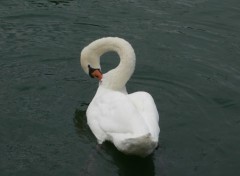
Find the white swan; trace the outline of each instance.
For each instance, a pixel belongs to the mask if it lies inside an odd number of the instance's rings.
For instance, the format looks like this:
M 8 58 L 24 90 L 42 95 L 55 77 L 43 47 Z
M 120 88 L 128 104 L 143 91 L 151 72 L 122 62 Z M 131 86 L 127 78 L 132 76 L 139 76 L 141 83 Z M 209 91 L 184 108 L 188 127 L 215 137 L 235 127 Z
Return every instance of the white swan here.
M 117 148 L 117 149 L 126 154 L 138 155 L 144 157 L 152 153 L 157 146 L 160 129 L 158 124 L 159 118 L 158 112 L 152 96 L 145 92 L 138 92 L 130 94 L 127 93 L 125 85 L 131 76 L 135 68 L 135 54 L 131 45 L 123 39 L 115 37 L 108 37 L 99 39 L 91 43 L 82 50 L 80 59 L 81 65 L 84 71 L 91 76 L 99 79 L 99 87 L 87 110 L 87 120 L 90 128 L 97 139 L 99 144 L 103 143 L 105 141 L 111 141 Z M 100 68 L 100 56 L 109 51 L 116 51 L 120 57 L 120 62 L 117 67 L 102 75 Z

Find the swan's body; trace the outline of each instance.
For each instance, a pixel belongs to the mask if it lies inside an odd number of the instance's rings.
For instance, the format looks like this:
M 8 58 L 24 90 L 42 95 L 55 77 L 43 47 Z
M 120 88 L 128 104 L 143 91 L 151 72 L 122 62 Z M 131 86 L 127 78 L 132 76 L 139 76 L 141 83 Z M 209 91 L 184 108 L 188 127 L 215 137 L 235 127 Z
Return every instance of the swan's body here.
M 138 92 L 130 94 L 127 93 L 125 85 L 133 73 L 135 66 L 135 54 L 131 45 L 125 40 L 118 38 L 109 37 L 96 40 L 83 49 L 81 56 L 81 64 L 85 72 L 90 74 L 89 68 L 96 68 L 92 70 L 100 69 L 100 56 L 106 52 L 111 51 L 117 52 L 120 57 L 120 64 L 114 69 L 100 76 L 100 80 L 99 87 L 94 97 L 87 110 L 87 118 L 88 124 L 100 144 L 105 141 L 111 141 L 118 149 L 124 153 L 138 155 L 144 157 L 152 153 L 158 144 L 158 138 L 160 130 L 158 123 L 159 119 L 157 108 L 151 95 L 145 92 Z

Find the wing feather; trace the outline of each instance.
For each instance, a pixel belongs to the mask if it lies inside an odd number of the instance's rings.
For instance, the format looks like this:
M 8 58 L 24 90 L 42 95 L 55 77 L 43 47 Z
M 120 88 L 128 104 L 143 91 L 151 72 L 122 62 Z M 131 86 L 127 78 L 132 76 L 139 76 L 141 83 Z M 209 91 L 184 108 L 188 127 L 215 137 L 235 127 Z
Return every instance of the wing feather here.
M 141 115 L 138 111 L 136 107 L 132 102 L 129 97 L 124 94 L 120 92 L 110 92 L 102 96 L 100 96 L 93 100 L 89 106 L 87 115 L 88 117 L 89 125 L 91 125 L 91 122 L 98 123 L 99 127 L 103 131 L 108 134 L 109 133 L 130 133 L 134 135 L 140 135 L 148 133 L 148 129 Z

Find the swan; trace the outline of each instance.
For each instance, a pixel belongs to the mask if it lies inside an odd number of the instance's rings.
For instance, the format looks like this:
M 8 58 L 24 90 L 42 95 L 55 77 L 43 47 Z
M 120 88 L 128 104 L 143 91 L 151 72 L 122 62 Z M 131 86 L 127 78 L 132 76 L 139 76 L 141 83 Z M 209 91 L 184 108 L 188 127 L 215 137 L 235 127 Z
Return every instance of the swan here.
M 152 97 L 149 93 L 141 91 L 129 94 L 128 93 L 125 86 L 127 82 L 130 78 L 134 71 L 136 58 L 134 50 L 129 42 L 121 38 L 115 37 L 108 37 L 104 38 L 101 38 L 92 42 L 81 51 L 80 60 L 81 65 L 85 73 L 89 74 L 90 77 L 99 79 L 99 86 L 95 95 L 88 107 L 86 112 L 87 118 L 87 122 L 91 130 L 97 139 L 99 145 L 105 141 L 109 141 L 113 143 L 118 150 L 126 154 L 145 157 L 152 153 L 158 145 L 158 139 L 160 131 L 159 123 L 159 115 L 156 106 Z M 104 74 L 101 73 L 100 59 L 101 55 L 111 51 L 116 52 L 120 58 L 120 62 L 118 66 Z

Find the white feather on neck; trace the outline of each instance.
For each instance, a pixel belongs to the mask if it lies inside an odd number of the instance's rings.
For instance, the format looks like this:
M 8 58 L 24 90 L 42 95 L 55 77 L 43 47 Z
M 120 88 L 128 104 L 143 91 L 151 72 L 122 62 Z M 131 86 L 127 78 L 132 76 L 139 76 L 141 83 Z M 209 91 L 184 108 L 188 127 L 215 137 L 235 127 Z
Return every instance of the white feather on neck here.
M 108 38 L 103 38 L 95 41 L 88 45 L 86 48 L 88 50 L 88 54 L 90 54 L 94 56 L 95 61 L 99 61 L 99 59 L 104 53 L 112 51 L 117 52 L 120 58 L 120 62 L 118 66 L 104 74 L 103 73 L 103 78 L 101 82 L 100 81 L 100 85 L 106 88 L 116 90 L 125 90 L 125 85 L 130 78 L 134 71 L 135 67 L 135 60 L 136 60 L 134 51 L 131 45 L 126 41 L 122 39 L 115 37 L 106 37 Z

